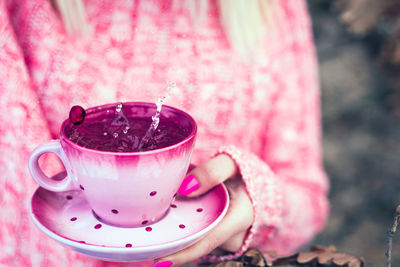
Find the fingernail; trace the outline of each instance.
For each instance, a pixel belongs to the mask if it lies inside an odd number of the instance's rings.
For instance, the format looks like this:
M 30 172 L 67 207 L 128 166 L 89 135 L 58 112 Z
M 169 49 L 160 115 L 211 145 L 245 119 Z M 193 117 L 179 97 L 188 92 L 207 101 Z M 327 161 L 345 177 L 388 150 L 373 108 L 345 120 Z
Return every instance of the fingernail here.
M 178 191 L 178 193 L 185 196 L 188 195 L 199 188 L 199 184 L 197 178 L 191 175 L 184 179 Z
M 169 267 L 173 264 L 172 261 L 159 261 L 161 262 L 157 262 L 154 266 L 155 267 Z

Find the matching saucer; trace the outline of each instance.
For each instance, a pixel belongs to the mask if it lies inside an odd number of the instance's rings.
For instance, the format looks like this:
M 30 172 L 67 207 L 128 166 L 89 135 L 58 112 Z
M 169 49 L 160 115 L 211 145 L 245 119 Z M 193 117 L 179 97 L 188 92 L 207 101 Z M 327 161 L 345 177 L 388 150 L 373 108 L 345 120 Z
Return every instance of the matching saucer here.
M 128 262 L 144 261 L 151 260 L 174 253 L 191 245 L 200 239 L 218 224 L 226 213 L 229 205 L 229 199 L 226 187 L 222 183 L 199 198 L 191 198 L 177 197 L 173 202 L 167 214 L 159 221 L 150 225 L 134 228 L 126 228 L 113 226 L 105 223 L 93 213 L 81 191 L 51 192 L 39 187 L 32 197 L 30 205 L 30 215 L 35 225 L 44 233 L 68 248 L 85 255 L 105 261 Z

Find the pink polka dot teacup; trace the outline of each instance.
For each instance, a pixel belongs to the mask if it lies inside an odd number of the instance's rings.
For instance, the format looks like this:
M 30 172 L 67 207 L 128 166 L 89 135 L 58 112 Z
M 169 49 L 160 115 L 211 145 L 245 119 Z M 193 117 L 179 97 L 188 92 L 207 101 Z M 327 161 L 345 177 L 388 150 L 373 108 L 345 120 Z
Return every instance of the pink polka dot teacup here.
M 189 167 L 191 156 L 194 146 L 197 129 L 196 123 L 190 115 L 173 107 L 163 106 L 159 119 L 155 118 L 156 106 L 150 103 L 134 102 L 122 104 L 110 104 L 91 108 L 73 117 L 85 118 L 77 123 L 70 119 L 65 120 L 61 127 L 59 140 L 52 140 L 37 147 L 32 153 L 29 160 L 29 168 L 32 176 L 39 185 L 48 190 L 58 192 L 72 190 L 81 190 L 93 211 L 95 215 L 105 222 L 118 226 L 131 227 L 143 226 L 159 220 L 166 214 Z M 53 180 L 46 176 L 39 166 L 38 161 L 41 155 L 46 153 L 54 153 L 60 158 L 64 165 L 67 173 L 67 177 L 60 181 Z

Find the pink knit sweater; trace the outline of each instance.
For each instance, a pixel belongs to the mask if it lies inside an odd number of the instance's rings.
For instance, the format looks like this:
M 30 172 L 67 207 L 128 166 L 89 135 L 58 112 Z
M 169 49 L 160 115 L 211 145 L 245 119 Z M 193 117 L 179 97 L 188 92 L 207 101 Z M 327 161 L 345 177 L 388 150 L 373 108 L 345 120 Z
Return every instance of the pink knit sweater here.
M 197 164 L 220 152 L 229 153 L 238 165 L 254 207 L 254 223 L 240 251 L 224 258 L 237 256 L 250 246 L 266 250 L 276 250 L 282 254 L 293 252 L 308 241 L 323 227 L 329 208 L 327 199 L 328 183 L 321 164 L 321 148 L 318 74 L 309 18 L 304 1 L 278 0 L 273 10 L 272 25 L 263 47 L 252 64 L 244 64 L 230 47 L 221 28 L 215 3 L 211 0 L 206 20 L 195 30 L 184 1 L 178 1 L 178 5 L 172 6 L 170 1 L 139 1 L 85 0 L 89 30 L 83 38 L 68 38 L 60 19 L 49 1 L 33 0 L 0 0 L 0 206 L 0 266 L 117 266 L 118 264 L 98 261 L 66 249 L 40 232 L 28 218 L 28 202 L 37 186 L 28 173 L 27 162 L 30 152 L 42 142 L 58 137 L 60 123 L 66 118 L 71 106 L 76 104 L 87 107 L 120 101 L 143 101 L 152 102 L 165 93 L 166 81 L 175 81 L 180 91 L 168 99 L 168 104 L 185 110 L 195 118 L 200 129 L 192 162 Z

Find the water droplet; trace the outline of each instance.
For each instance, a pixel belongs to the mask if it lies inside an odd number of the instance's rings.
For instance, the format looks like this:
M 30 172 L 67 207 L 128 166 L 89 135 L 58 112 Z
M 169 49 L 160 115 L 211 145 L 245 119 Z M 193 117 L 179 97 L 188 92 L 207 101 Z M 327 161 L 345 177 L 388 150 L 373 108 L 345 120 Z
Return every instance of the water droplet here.
M 118 137 L 118 133 L 116 131 L 114 134 L 113 132 L 113 137 L 116 138 Z
M 122 108 L 122 103 L 119 103 L 116 108 L 116 112 L 121 112 Z
M 107 110 L 107 113 L 111 112 L 109 111 L 111 110 Z
M 156 131 L 159 124 L 160 118 L 159 119 L 161 112 L 162 106 L 166 101 L 169 96 L 170 96 L 172 89 L 176 87 L 176 83 L 174 82 L 167 82 L 167 94 L 164 96 L 159 97 L 156 102 L 156 112 L 154 116 L 152 116 L 152 122 L 149 128 L 144 136 L 140 141 L 139 145 L 139 149 L 142 149 L 144 145 L 146 145 L 151 139 Z
M 125 128 L 123 131 L 124 134 L 127 134 L 128 132 L 127 128 L 126 130 Z
M 104 132 L 103 135 L 106 136 L 109 134 L 106 132 Z

